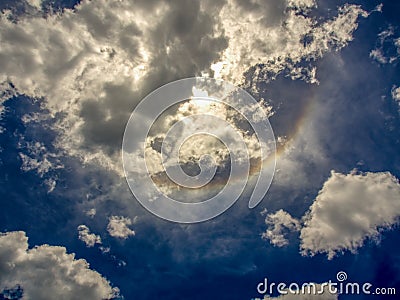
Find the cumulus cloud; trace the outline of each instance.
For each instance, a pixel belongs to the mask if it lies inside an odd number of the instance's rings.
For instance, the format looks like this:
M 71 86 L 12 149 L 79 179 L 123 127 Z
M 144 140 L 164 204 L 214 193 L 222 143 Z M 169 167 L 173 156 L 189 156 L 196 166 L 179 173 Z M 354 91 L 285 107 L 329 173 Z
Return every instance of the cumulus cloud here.
M 12 84 L 14 92 L 45 99 L 45 104 L 53 117 L 59 112 L 55 129 L 61 134 L 55 144 L 67 154 L 77 156 L 85 162 L 94 162 L 122 173 L 119 157 L 119 152 L 124 126 L 133 108 L 140 99 L 155 88 L 174 79 L 202 74 L 227 79 L 237 83 L 244 82 L 243 73 L 255 66 L 254 77 L 268 80 L 287 69 L 289 77 L 316 82 L 316 69 L 308 63 L 302 67 L 301 61 L 309 62 L 319 58 L 329 51 L 342 48 L 351 40 L 359 17 L 368 15 L 357 5 L 346 5 L 340 8 L 337 16 L 321 23 L 307 14 L 316 6 L 315 1 L 256 1 L 248 2 L 237 0 L 223 2 L 217 1 L 136 1 L 98 0 L 82 2 L 73 9 L 65 9 L 62 13 L 42 15 L 29 14 L 21 16 L 16 20 L 10 17 L 10 12 L 4 12 L 0 18 L 0 37 L 2 44 L 0 51 L 0 80 L 2 93 L 6 94 L 8 84 Z M 37 7 L 39 1 L 30 1 L 32 7 Z
M 60 112 L 66 113 L 66 117 L 58 125 L 58 130 L 64 133 L 57 144 L 63 149 L 67 148 L 71 154 L 81 155 L 82 146 L 87 149 L 83 153 L 84 158 L 91 160 L 101 157 L 104 165 L 110 164 L 110 155 L 119 149 L 124 126 L 135 103 L 154 88 L 173 79 L 185 76 L 200 75 L 200 70 L 206 69 L 216 57 L 225 44 L 225 38 L 215 31 L 213 16 L 206 13 L 198 2 L 175 1 L 168 4 L 163 2 L 125 1 L 84 1 L 72 10 L 66 10 L 60 15 L 49 14 L 46 18 L 23 16 L 15 24 L 4 14 L 0 20 L 2 24 L 0 33 L 2 41 L 6 41 L 0 53 L 1 82 L 14 82 L 17 91 L 32 97 L 45 97 L 47 105 L 53 113 Z M 215 11 L 211 8 L 207 11 Z
M 269 117 L 273 114 L 272 107 L 261 100 L 259 104 L 240 106 L 240 113 L 228 105 L 211 101 L 196 100 L 192 98 L 174 107 L 174 112 L 163 118 L 159 118 L 152 126 L 157 128 L 155 135 L 151 129 L 145 145 L 145 157 L 147 166 L 146 170 L 141 170 L 136 162 L 142 159 L 142 147 L 140 146 L 130 153 L 124 151 L 124 155 L 129 156 L 129 170 L 143 174 L 149 173 L 159 189 L 168 194 L 175 198 L 189 199 L 193 201 L 210 196 L 210 189 L 188 189 L 177 185 L 169 179 L 166 173 L 169 167 L 174 166 L 178 163 L 187 174 L 196 175 L 200 172 L 199 162 L 203 154 L 208 154 L 215 161 L 208 166 L 217 166 L 216 173 L 209 188 L 220 186 L 221 182 L 226 182 L 228 172 L 231 165 L 231 153 L 235 151 L 244 162 L 250 161 L 250 174 L 260 170 L 261 154 L 259 140 L 251 124 L 262 122 L 265 116 Z M 264 157 L 269 156 L 275 147 L 272 135 L 265 143 L 267 150 Z M 202 121 L 189 121 L 187 117 L 193 115 L 205 115 Z M 175 133 L 166 137 L 172 124 L 178 128 Z M 202 134 L 192 135 L 198 131 L 212 133 L 212 135 Z M 242 113 L 252 116 L 247 120 Z M 193 92 L 195 97 L 201 91 L 197 90 Z M 226 126 L 220 124 L 230 124 L 230 129 Z M 164 156 L 161 152 L 162 145 L 164 149 Z M 212 195 L 219 191 L 211 190 Z M 225 101 L 229 102 L 228 96 Z
M 128 226 L 132 225 L 132 221 L 130 218 L 121 216 L 111 216 L 109 219 L 109 224 L 108 222 L 107 230 L 112 237 L 120 238 L 122 239 L 126 239 L 130 236 L 134 236 L 135 235 L 135 231 L 134 231 L 128 227 Z
M 292 215 L 281 209 L 276 212 L 267 215 L 265 222 L 267 225 L 267 230 L 262 234 L 262 238 L 268 240 L 273 245 L 278 247 L 282 247 L 288 245 L 288 241 L 285 236 L 286 232 L 299 231 L 301 227 L 299 221 L 291 216 Z
M 306 12 L 315 7 L 316 3 L 312 1 L 288 1 L 286 8 L 282 6 L 281 19 L 275 24 L 271 24 L 266 20 L 265 11 L 277 10 L 280 5 L 272 7 L 274 3 L 268 1 L 256 4 L 250 15 L 239 9 L 231 1 L 221 9 L 221 19 L 230 41 L 228 47 L 223 53 L 216 77 L 226 78 L 234 82 L 243 82 L 242 74 L 250 68 L 256 66 L 252 74 L 252 80 L 256 82 L 261 79 L 269 81 L 284 70 L 288 70 L 288 75 L 294 79 L 301 79 L 316 83 L 315 70 L 312 66 L 303 67 L 299 65 L 302 60 L 312 61 L 320 58 L 329 51 L 335 49 L 340 49 L 348 44 L 353 39 L 352 34 L 358 26 L 357 20 L 360 15 L 365 17 L 369 14 L 356 5 L 346 5 L 340 8 L 338 16 L 323 23 L 318 23 L 315 19 L 308 17 Z M 250 41 L 245 44 L 241 41 Z
M 23 290 L 24 299 L 97 299 L 110 299 L 117 296 L 118 290 L 110 286 L 110 283 L 97 272 L 89 268 L 89 264 L 83 259 L 76 260 L 73 254 L 67 254 L 65 247 L 42 245 L 28 250 L 28 239 L 23 231 L 4 233 L 0 235 L 0 287 L 3 289 L 8 288 L 12 288 L 19 285 Z
M 324 184 L 318 195 L 304 219 L 304 226 L 300 232 L 302 255 L 314 255 L 318 253 L 326 253 L 330 260 L 337 254 L 347 250 L 354 252 L 363 245 L 366 238 L 378 238 L 382 229 L 388 229 L 397 224 L 400 213 L 400 185 L 397 179 L 388 172 L 368 173 L 358 174 L 354 172 L 346 175 L 332 171 L 331 176 Z
M 101 244 L 102 242 L 101 238 L 100 236 L 90 232 L 90 229 L 85 225 L 79 225 L 77 229 L 78 229 L 78 235 L 79 239 L 85 243 L 87 247 L 92 247 L 96 244 Z

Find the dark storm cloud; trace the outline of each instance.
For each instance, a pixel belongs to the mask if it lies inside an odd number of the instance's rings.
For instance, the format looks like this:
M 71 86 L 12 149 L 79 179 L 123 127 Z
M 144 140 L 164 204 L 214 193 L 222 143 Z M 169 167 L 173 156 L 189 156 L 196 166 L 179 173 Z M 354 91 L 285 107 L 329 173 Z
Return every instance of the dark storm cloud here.
M 125 85 L 118 85 L 106 84 L 103 88 L 106 96 L 83 102 L 81 116 L 84 122 L 82 130 L 87 146 L 95 148 L 99 146 L 110 154 L 119 150 L 122 140 L 123 129 L 129 117 L 129 113 L 146 94 L 168 82 L 185 77 L 200 76 L 202 70 L 206 69 L 218 58 L 221 51 L 227 47 L 227 39 L 222 36 L 215 36 L 216 33 L 214 29 L 218 21 L 213 15 L 201 10 L 199 1 L 173 1 L 165 8 L 166 13 L 161 16 L 156 25 L 148 34 L 146 42 L 152 57 L 148 72 L 143 79 L 143 83 L 139 92 L 132 91 L 129 86 L 130 82 Z M 112 28 L 116 22 L 112 12 L 107 12 L 110 16 L 99 17 L 97 13 L 86 7 L 83 11 L 83 15 L 93 35 L 105 38 L 110 32 L 115 33 L 116 30 Z M 133 39 L 141 39 L 143 34 L 137 24 L 130 24 L 119 33 L 120 47 L 123 51 L 127 51 L 133 56 L 138 53 L 138 44 Z M 149 8 L 142 3 L 138 4 L 148 9 L 161 3 L 153 2 Z
M 168 10 L 159 23 L 151 32 L 149 42 L 155 57 L 151 64 L 150 73 L 144 81 L 147 83 L 145 90 L 152 90 L 146 87 L 151 84 L 153 88 L 172 80 L 190 76 L 201 75 L 200 71 L 207 69 L 214 61 L 218 59 L 220 54 L 227 46 L 228 39 L 214 30 L 219 21 L 213 14 L 213 10 L 207 11 L 200 10 L 200 2 L 196 1 L 188 2 L 181 0 L 171 2 Z
M 85 144 L 88 150 L 93 150 L 100 146 L 106 152 L 111 155 L 118 150 L 122 142 L 122 137 L 126 123 L 140 95 L 132 90 L 126 85 L 117 85 L 109 84 L 104 87 L 105 94 L 104 97 L 99 97 L 98 99 L 88 100 L 82 103 L 82 108 L 80 114 L 84 121 L 82 132 L 85 139 Z

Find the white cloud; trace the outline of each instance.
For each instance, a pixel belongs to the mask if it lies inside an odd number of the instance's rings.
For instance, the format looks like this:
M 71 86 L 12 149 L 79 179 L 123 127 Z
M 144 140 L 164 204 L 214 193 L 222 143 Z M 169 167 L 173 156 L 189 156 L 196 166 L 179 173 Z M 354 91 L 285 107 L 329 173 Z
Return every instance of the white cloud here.
M 313 61 L 321 57 L 330 50 L 343 48 L 352 38 L 352 33 L 357 27 L 358 16 L 368 16 L 359 6 L 347 5 L 340 8 L 337 17 L 320 23 L 306 13 L 315 6 L 315 0 L 287 1 L 278 5 L 274 2 L 246 2 L 229 1 L 223 3 L 208 1 L 197 2 L 193 1 L 184 5 L 179 1 L 166 2 L 162 1 L 140 2 L 111 0 L 83 1 L 72 10 L 66 8 L 62 14 L 50 14 L 45 18 L 35 15 L 18 16 L 18 22 L 11 22 L 5 12 L 0 19 L 0 37 L 2 44 L 0 51 L 0 74 L 1 92 L 6 93 L 7 82 L 12 82 L 17 92 L 33 97 L 44 97 L 46 106 L 53 116 L 60 111 L 64 117 L 58 119 L 55 128 L 61 134 L 55 144 L 68 154 L 79 157 L 85 162 L 94 162 L 122 173 L 119 156 L 119 149 L 125 124 L 133 107 L 147 93 L 164 83 L 178 78 L 209 73 L 213 64 L 217 63 L 220 77 L 239 83 L 243 81 L 242 73 L 259 63 L 254 75 L 268 80 L 287 68 L 291 77 L 316 82 L 316 70 L 314 66 L 300 67 L 301 60 Z M 37 6 L 38 1 L 30 1 Z M 301 41 L 307 37 L 308 43 Z
M 316 71 L 314 67 L 300 67 L 299 63 L 305 59 L 311 61 L 321 58 L 324 54 L 334 49 L 341 49 L 353 39 L 352 34 L 358 26 L 357 20 L 360 15 L 365 17 L 369 14 L 355 5 L 346 5 L 340 8 L 338 16 L 323 23 L 319 23 L 314 19 L 307 16 L 307 14 L 297 12 L 315 8 L 315 1 L 288 1 L 288 8 L 283 14 L 284 8 L 280 11 L 269 2 L 260 3 L 248 14 L 244 11 L 239 9 L 235 2 L 230 2 L 222 8 L 220 15 L 223 26 L 229 39 L 229 44 L 223 53 L 221 63 L 218 67 L 219 77 L 235 82 L 243 81 L 242 73 L 246 71 L 253 66 L 258 65 L 254 73 L 254 81 L 261 79 L 268 81 L 272 79 L 286 68 L 289 69 L 289 75 L 293 78 L 300 78 L 314 83 L 318 81 L 315 77 Z M 271 20 L 270 12 L 281 17 L 277 22 L 272 24 L 268 20 L 268 16 Z M 250 41 L 245 44 L 241 41 Z
M 288 244 L 288 240 L 284 237 L 286 232 L 299 231 L 301 227 L 299 221 L 291 216 L 289 213 L 281 209 L 276 212 L 267 215 L 265 222 L 268 226 L 267 230 L 262 234 L 262 238 L 269 240 L 271 244 L 278 247 L 282 247 Z
M 47 149 L 43 143 L 35 142 L 25 142 L 23 136 L 20 136 L 20 140 L 18 144 L 18 148 L 25 151 L 27 154 L 20 152 L 19 155 L 22 162 L 21 166 L 21 170 L 27 172 L 34 171 L 38 174 L 40 178 L 44 178 L 43 183 L 47 188 L 49 194 L 55 189 L 57 183 L 57 177 L 52 174 L 51 175 L 51 171 L 58 169 L 64 168 L 64 165 L 60 161 L 57 154 L 51 152 Z
M 394 101 L 396 101 L 399 107 L 399 113 L 400 111 L 400 87 L 393 86 L 392 91 L 392 97 Z M 399 54 L 400 52 L 400 44 L 399 46 Z M 400 39 L 399 40 L 400 42 Z
M 151 90 L 166 82 L 179 77 L 199 75 L 201 70 L 207 69 L 224 45 L 224 38 L 215 30 L 213 16 L 206 13 L 198 3 L 189 3 L 185 6 L 179 1 L 168 3 L 160 1 L 147 4 L 139 2 L 115 0 L 111 1 L 100 0 L 96 1 L 84 1 L 72 10 L 67 9 L 61 14 L 50 14 L 46 18 L 31 16 L 20 16 L 17 23 L 12 23 L 5 14 L 0 18 L 2 47 L 0 51 L 0 82 L 13 82 L 18 92 L 33 97 L 45 97 L 47 106 L 53 114 L 57 112 L 66 113 L 65 118 L 59 119 L 56 128 L 63 134 L 56 144 L 62 149 L 67 150 L 69 154 L 79 156 L 85 161 L 95 161 L 103 166 L 120 169 L 118 156 L 111 155 L 119 150 L 124 126 L 130 112 L 138 101 Z M 167 55 L 166 47 L 170 48 Z M 200 37 L 202 44 L 198 44 Z
M 397 52 L 399 56 L 400 54 L 400 37 L 399 37 L 395 39 L 394 40 L 394 44 L 397 48 Z
M 358 174 L 354 172 L 346 175 L 332 171 L 331 176 L 325 183 L 304 219 L 304 226 L 300 232 L 302 255 L 314 255 L 318 253 L 327 253 L 329 260 L 337 254 L 347 250 L 354 252 L 363 245 L 366 238 L 378 238 L 382 229 L 387 229 L 397 223 L 400 215 L 400 185 L 397 179 L 388 172 Z
M 44 177 L 50 170 L 63 168 L 64 167 L 57 157 L 57 155 L 48 151 L 44 144 L 37 142 L 25 142 L 22 136 L 19 142 L 18 148 L 26 151 L 29 155 L 29 156 L 23 153 L 19 153 L 22 163 L 21 170 L 25 171 L 29 171 L 36 170 L 36 171 L 40 177 Z
M 378 62 L 382 64 L 386 64 L 388 61 L 388 59 L 383 54 L 381 49 L 372 49 L 370 53 L 370 57 L 377 61 Z
M 37 159 L 29 157 L 29 156 L 23 153 L 20 153 L 20 157 L 22 161 L 21 170 L 22 170 L 26 172 L 33 170 L 37 170 L 37 172 L 41 177 L 48 172 L 49 172 L 51 165 L 51 163 L 45 157 L 43 161 L 38 161 Z
M 26 0 L 28 4 L 35 8 L 39 10 L 41 10 L 41 8 L 42 0 Z
M 0 120 L 3 118 L 5 110 L 4 103 L 6 100 L 11 98 L 16 95 L 16 92 L 15 91 L 9 83 L 5 82 L 2 82 L 0 79 Z M 0 127 L 0 134 L 4 129 Z
M 88 247 L 92 247 L 96 244 L 101 244 L 102 242 L 100 236 L 90 232 L 90 229 L 85 225 L 79 225 L 77 229 L 78 229 L 78 236 L 80 240 L 84 242 L 87 246 Z
M 128 226 L 132 225 L 132 221 L 130 218 L 121 216 L 112 216 L 109 218 L 109 222 L 107 228 L 107 229 L 110 235 L 117 238 L 126 239 L 130 236 L 134 236 L 135 232 L 128 227 Z
M 95 208 L 93 208 L 86 210 L 85 213 L 88 217 L 93 218 L 95 217 L 93 216 L 95 216 L 97 212 Z
M 394 100 L 398 103 L 399 107 L 400 110 L 400 87 L 393 86 L 392 91 L 391 89 L 391 93 L 393 100 Z
M 383 3 L 378 4 L 375 8 L 374 11 L 378 12 L 382 12 L 383 7 Z
M 400 39 L 398 36 L 396 39 L 396 34 L 395 30 L 393 26 L 389 26 L 388 29 L 384 30 L 378 34 L 378 39 L 375 47 L 370 53 L 370 57 L 375 60 L 381 64 L 390 64 L 396 62 L 400 57 Z M 393 46 L 397 50 L 396 53 L 390 53 L 389 45 Z
M 306 11 L 316 6 L 316 1 L 314 0 L 286 0 L 288 7 L 304 11 Z
M 213 159 L 216 165 L 225 168 L 230 162 L 229 152 L 236 151 L 245 162 L 245 157 L 249 156 L 252 166 L 257 167 L 261 159 L 260 145 L 257 137 L 250 124 L 243 115 L 230 107 L 221 103 L 202 101 L 192 99 L 179 105 L 175 114 L 162 118 L 153 124 L 161 129 L 156 136 L 149 135 L 145 150 L 147 167 L 145 171 L 150 173 L 157 182 L 158 188 L 168 195 L 177 190 L 175 184 L 167 180 L 164 168 L 175 164 L 176 154 L 179 153 L 179 161 L 187 171 L 198 171 L 198 166 L 195 162 L 199 161 L 202 155 L 208 153 Z M 172 141 L 166 151 L 167 155 L 162 160 L 161 145 L 165 141 L 170 125 L 183 120 L 192 114 L 200 114 L 211 115 L 218 118 L 218 121 L 212 118 L 202 122 L 181 122 L 179 133 L 172 136 Z M 273 115 L 272 107 L 261 101 L 260 106 L 252 105 L 241 107 L 242 111 L 252 116 L 251 123 L 261 122 L 263 117 Z M 206 196 L 210 191 L 206 189 L 190 190 L 186 193 L 184 189 L 179 189 L 178 193 L 184 198 L 190 197 L 193 201 L 195 193 L 201 198 Z M 132 157 L 130 170 L 143 172 L 143 170 L 135 170 L 135 160 L 140 159 L 142 148 L 129 154 L 123 153 Z M 194 131 L 200 130 L 206 132 L 213 133 L 213 135 L 193 135 Z M 235 130 L 229 131 L 225 126 L 221 126 L 220 119 L 231 126 Z M 227 174 L 217 175 L 213 178 L 215 183 Z M 228 147 L 220 141 L 236 141 Z M 192 136 L 182 144 L 176 140 Z M 242 140 L 247 149 L 243 149 Z M 257 110 L 258 106 L 262 108 Z
M 73 254 L 67 254 L 65 247 L 42 245 L 28 250 L 28 239 L 23 231 L 5 233 L 0 235 L 0 289 L 11 288 L 17 285 L 21 286 L 24 292 L 24 299 L 44 299 L 91 299 L 95 300 L 102 299 L 109 299 L 115 296 L 118 291 L 110 286 L 110 283 L 97 272 L 89 268 L 89 264 L 83 259 L 76 260 Z

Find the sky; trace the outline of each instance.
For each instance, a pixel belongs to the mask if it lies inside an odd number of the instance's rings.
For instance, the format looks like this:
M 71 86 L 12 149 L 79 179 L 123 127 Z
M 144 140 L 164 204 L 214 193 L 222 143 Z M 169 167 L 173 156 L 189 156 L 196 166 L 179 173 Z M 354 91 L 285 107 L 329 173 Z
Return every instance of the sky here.
M 397 299 L 392 295 L 355 295 L 326 291 L 320 295 L 281 295 L 276 289 L 271 293 L 261 293 L 257 288 L 263 281 L 290 284 L 339 282 L 339 271 L 348 278 L 341 282 L 371 283 L 372 288 L 394 288 L 400 293 L 399 219 L 400 215 L 400 26 L 399 21 L 400 5 L 397 1 L 287 0 L 171 0 L 94 0 L 90 1 L 2 0 L 0 6 L 0 299 L 371 299 Z M 201 189 L 177 188 L 162 165 L 162 144 L 171 128 L 191 114 L 204 113 L 229 123 L 247 148 L 251 176 L 237 201 L 221 215 L 194 224 L 169 221 L 154 215 L 142 206 L 125 177 L 122 150 L 125 128 L 132 113 L 145 97 L 165 84 L 189 77 L 201 77 L 229 82 L 255 98 L 258 109 L 246 104 L 245 109 L 254 119 L 246 120 L 235 111 L 221 104 L 205 104 L 191 98 L 168 109 L 153 125 L 144 142 L 149 174 L 161 192 L 181 201 L 194 202 L 214 197 L 226 185 L 237 184 L 229 181 L 230 159 L 236 152 L 214 138 L 198 136 L 174 150 L 179 153 L 179 164 L 189 176 L 198 175 L 201 154 L 212 153 L 216 169 L 215 181 Z M 260 203 L 251 210 L 248 204 L 255 181 L 262 169 L 261 143 L 251 126 L 255 123 L 270 123 L 274 136 L 274 172 L 272 181 Z M 228 141 L 233 137 L 212 119 L 202 128 Z M 136 168 L 141 154 L 129 150 L 132 171 L 138 179 L 142 174 Z M 133 132 L 143 133 L 147 120 L 143 112 L 143 119 L 129 123 Z M 160 98 L 151 104 L 155 112 L 164 104 Z M 190 124 L 178 130 L 181 135 L 191 130 Z

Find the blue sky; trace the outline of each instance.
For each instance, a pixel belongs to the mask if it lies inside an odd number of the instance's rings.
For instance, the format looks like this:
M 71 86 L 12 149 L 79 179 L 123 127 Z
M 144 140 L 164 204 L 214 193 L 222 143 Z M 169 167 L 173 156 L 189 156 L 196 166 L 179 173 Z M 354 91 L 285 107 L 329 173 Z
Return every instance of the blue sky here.
M 398 224 L 400 213 L 400 79 L 399 67 L 400 53 L 399 4 L 394 1 L 198 1 L 190 3 L 183 1 L 86 1 L 82 4 L 71 1 L 2 1 L 0 23 L 0 130 L 0 213 L 0 299 L 20 299 L 19 295 L 7 297 L 7 290 L 21 288 L 26 299 L 233 299 L 264 298 L 256 291 L 257 284 L 267 278 L 270 282 L 322 283 L 335 280 L 338 271 L 346 271 L 349 282 L 371 282 L 374 287 L 394 287 L 400 293 L 400 266 Z M 132 195 L 121 170 L 121 144 L 126 122 L 137 103 L 152 90 L 174 80 L 201 75 L 224 79 L 244 88 L 273 113 L 269 118 L 277 140 L 278 149 L 276 172 L 271 186 L 263 201 L 254 209 L 247 209 L 249 190 L 225 213 L 213 219 L 197 224 L 179 224 L 158 218 L 143 208 Z M 324 295 L 310 299 L 396 299 L 396 296 L 348 295 Z

